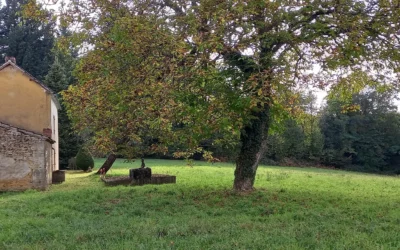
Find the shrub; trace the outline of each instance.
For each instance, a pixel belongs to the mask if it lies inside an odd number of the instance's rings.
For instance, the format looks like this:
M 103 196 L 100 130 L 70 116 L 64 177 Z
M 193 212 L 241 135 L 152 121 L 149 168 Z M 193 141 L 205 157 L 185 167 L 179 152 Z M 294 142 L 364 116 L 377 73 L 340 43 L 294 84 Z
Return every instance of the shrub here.
M 88 169 L 94 167 L 94 161 L 90 153 L 86 148 L 82 147 L 78 152 L 77 156 L 76 157 L 76 166 L 80 169 L 86 171 L 90 170 Z

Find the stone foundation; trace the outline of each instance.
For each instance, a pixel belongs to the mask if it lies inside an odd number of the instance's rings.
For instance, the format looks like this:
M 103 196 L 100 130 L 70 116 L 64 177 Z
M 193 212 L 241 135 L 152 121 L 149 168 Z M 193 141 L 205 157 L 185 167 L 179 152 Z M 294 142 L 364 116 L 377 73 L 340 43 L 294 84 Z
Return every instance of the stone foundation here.
M 128 176 L 114 177 L 102 178 L 103 182 L 108 186 L 125 185 L 130 185 L 137 186 L 135 185 L 154 184 L 163 184 L 176 183 L 176 176 L 167 175 L 161 174 L 153 174 L 150 179 L 144 182 L 138 182 L 134 180 L 133 180 Z

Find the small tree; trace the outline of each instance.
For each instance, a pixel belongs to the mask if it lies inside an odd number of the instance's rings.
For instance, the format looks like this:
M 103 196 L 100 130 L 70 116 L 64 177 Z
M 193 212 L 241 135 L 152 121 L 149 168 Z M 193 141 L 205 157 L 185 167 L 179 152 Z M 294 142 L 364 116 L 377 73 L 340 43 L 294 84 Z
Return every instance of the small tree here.
M 82 170 L 87 171 L 88 171 L 90 167 L 91 170 L 94 166 L 94 161 L 88 149 L 84 147 L 82 147 L 79 151 L 76 157 L 76 164 L 78 168 Z

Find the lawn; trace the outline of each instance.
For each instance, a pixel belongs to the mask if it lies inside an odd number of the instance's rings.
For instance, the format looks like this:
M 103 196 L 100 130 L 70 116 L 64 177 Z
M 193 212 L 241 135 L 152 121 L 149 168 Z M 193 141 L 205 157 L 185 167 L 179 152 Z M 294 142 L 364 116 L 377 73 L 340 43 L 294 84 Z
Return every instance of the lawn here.
M 192 168 L 186 166 L 185 161 L 147 160 L 145 165 L 152 167 L 153 173 L 177 175 L 177 184 L 106 187 L 95 174 L 75 171 L 68 171 L 65 183 L 52 186 L 48 192 L 31 191 L 16 193 L 0 193 L 0 249 L 400 249 L 400 178 L 313 168 L 297 168 L 261 166 L 256 177 L 256 191 L 250 194 L 240 194 L 232 191 L 234 165 L 221 163 L 212 165 L 205 162 L 196 162 Z M 110 171 L 109 176 L 128 175 L 128 169 L 140 167 L 140 160 L 128 164 L 119 159 Z M 100 166 L 104 159 L 96 159 L 96 167 Z

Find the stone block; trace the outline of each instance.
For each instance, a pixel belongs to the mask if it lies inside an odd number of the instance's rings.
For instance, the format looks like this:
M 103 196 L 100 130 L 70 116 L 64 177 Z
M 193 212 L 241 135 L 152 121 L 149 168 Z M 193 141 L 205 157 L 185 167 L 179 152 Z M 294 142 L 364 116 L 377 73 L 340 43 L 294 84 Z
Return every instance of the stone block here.
M 149 168 L 139 168 L 135 169 L 130 169 L 130 179 L 133 181 L 131 182 L 137 184 L 135 185 L 140 185 L 147 184 L 151 183 L 151 169 Z
M 61 183 L 65 181 L 65 171 L 61 170 L 56 170 L 58 171 L 53 171 L 52 176 L 52 181 L 53 185 L 55 183 Z

